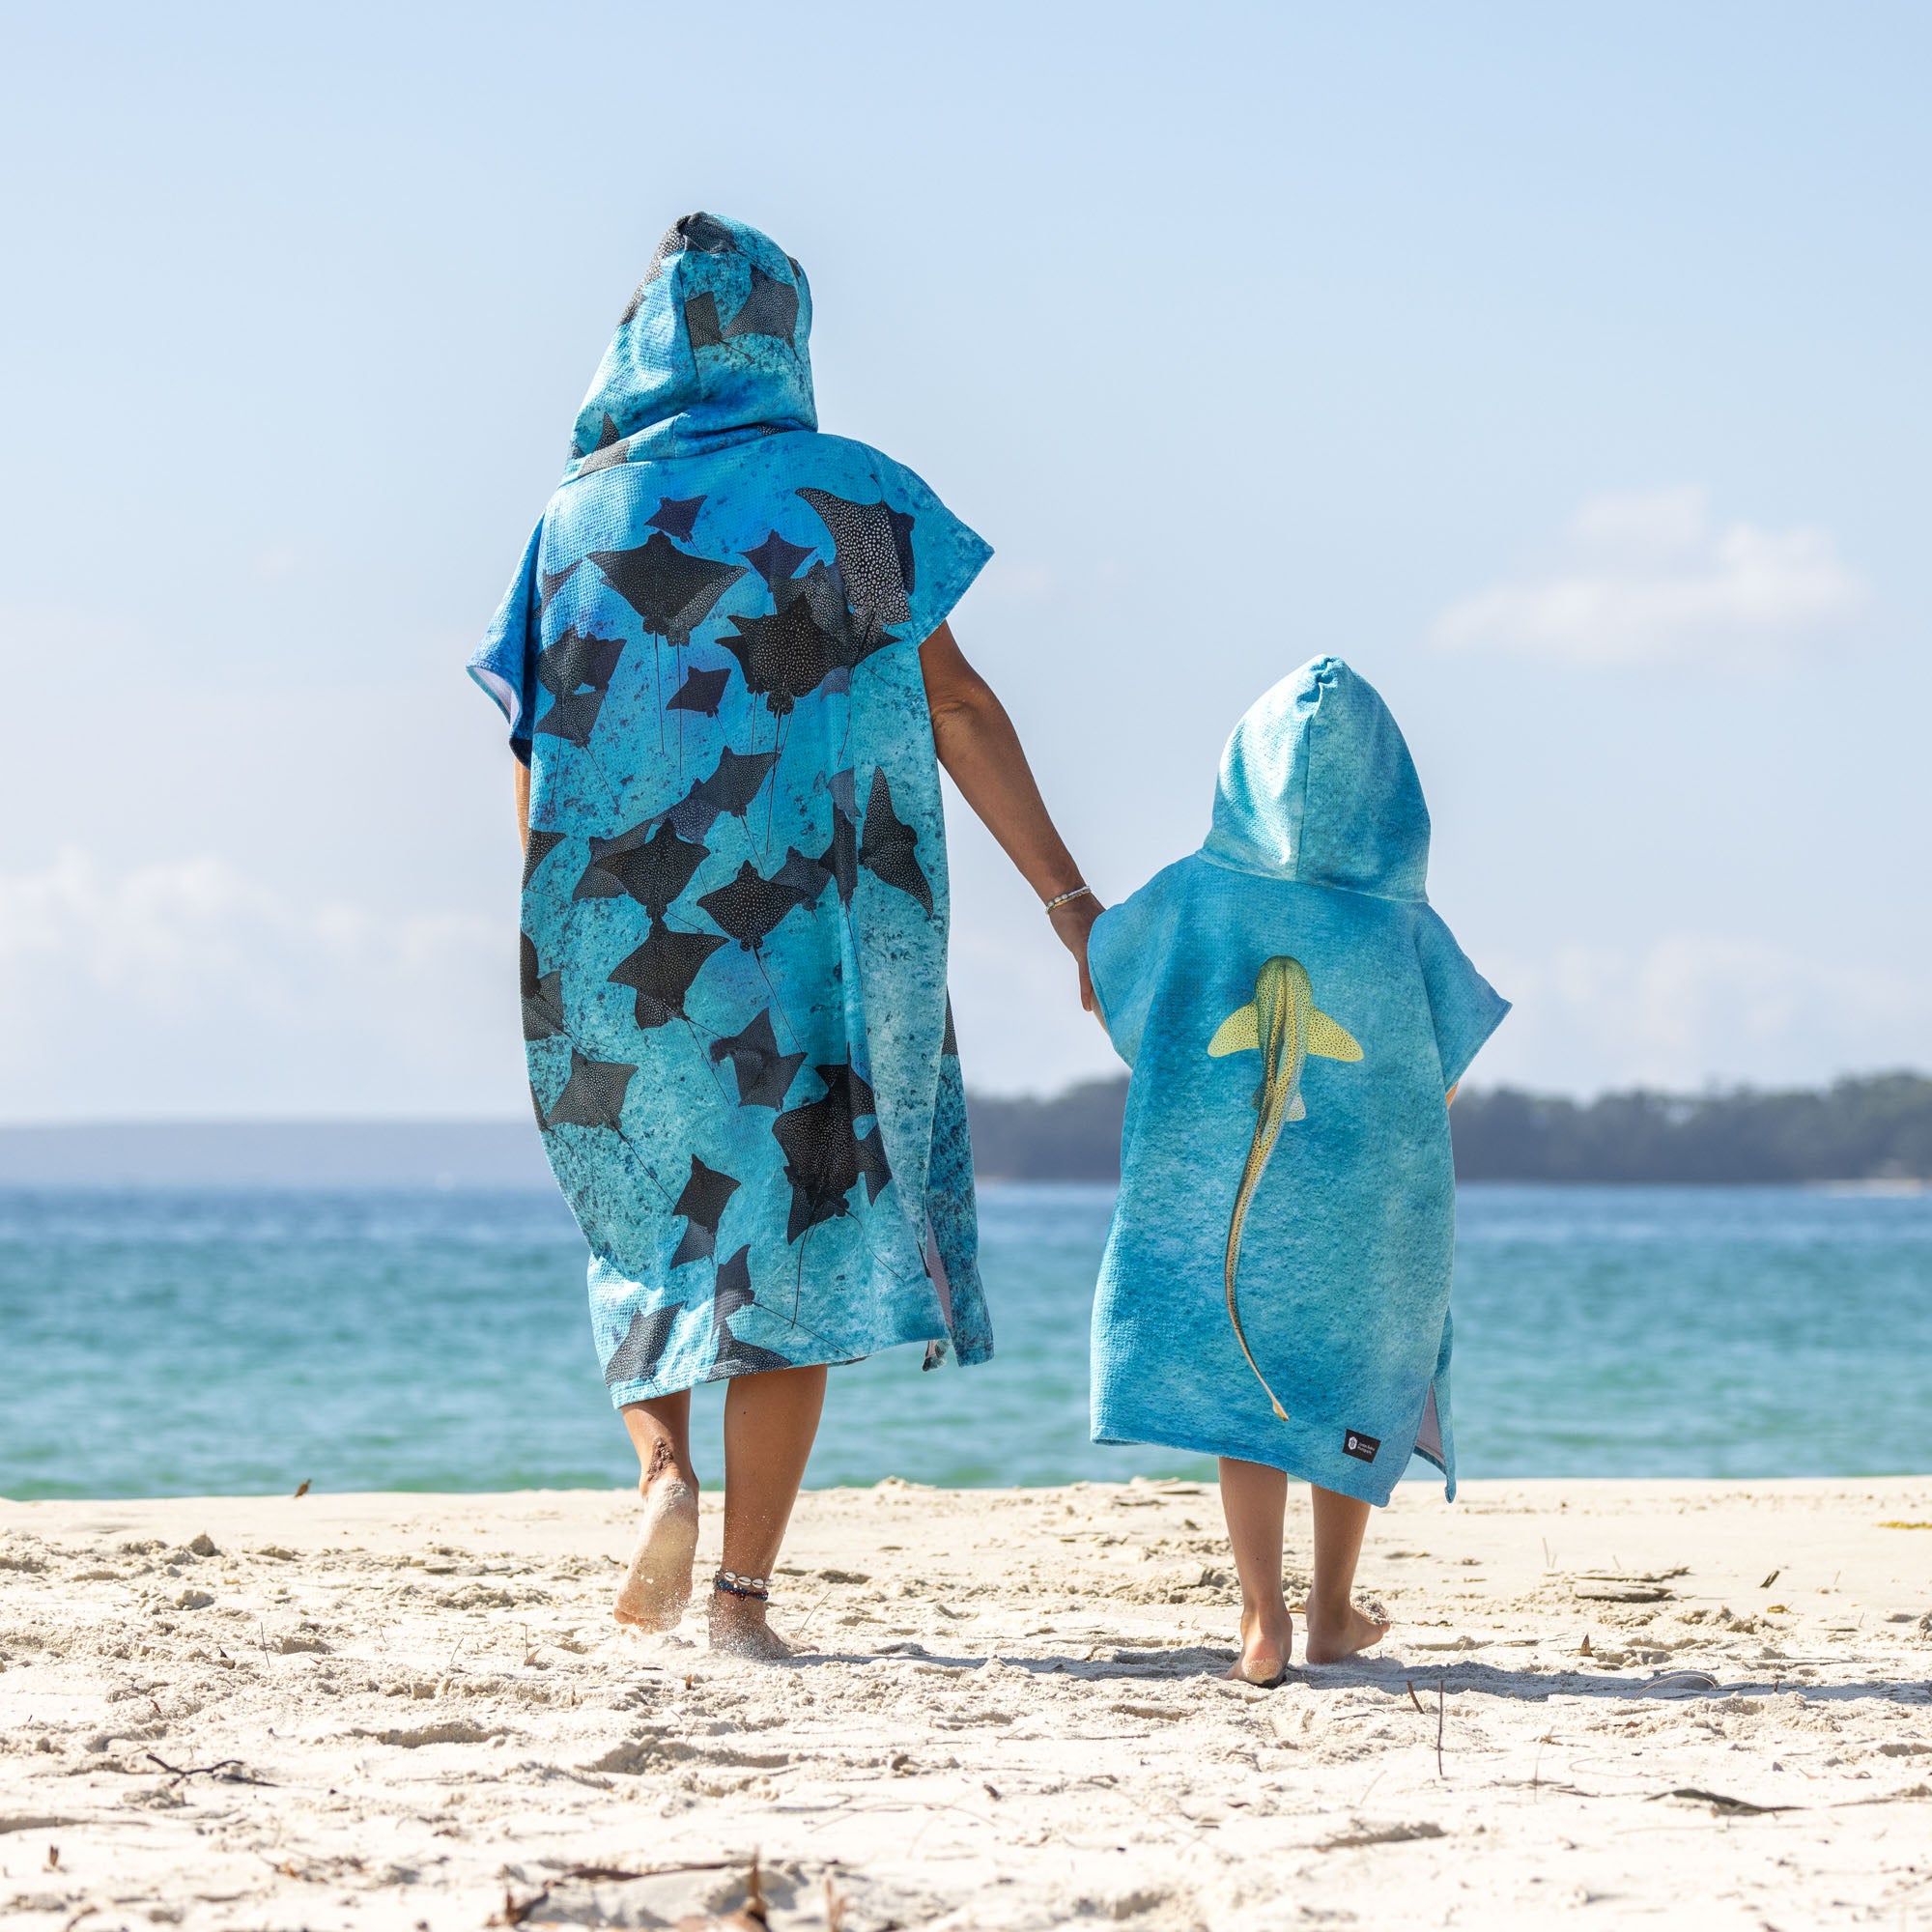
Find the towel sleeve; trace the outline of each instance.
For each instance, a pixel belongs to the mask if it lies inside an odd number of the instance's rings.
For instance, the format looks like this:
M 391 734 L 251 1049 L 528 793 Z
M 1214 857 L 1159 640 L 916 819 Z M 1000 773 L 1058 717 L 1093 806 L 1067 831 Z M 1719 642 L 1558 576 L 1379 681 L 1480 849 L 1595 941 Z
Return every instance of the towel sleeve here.
M 1444 923 L 1431 907 L 1418 908 L 1415 942 L 1437 1047 L 1445 1092 L 1459 1083 L 1481 1048 L 1510 1009 L 1510 1003 L 1497 994 L 1464 954 Z
M 1102 1022 L 1118 1054 L 1132 1068 L 1160 985 L 1171 926 L 1165 874 L 1161 874 L 1127 899 L 1100 914 L 1089 935 L 1088 966 Z
M 529 764 L 535 699 L 535 663 L 540 648 L 537 571 L 543 526 L 540 521 L 527 544 L 518 569 L 483 639 L 467 665 L 470 677 L 496 700 L 508 722 L 510 748 L 522 763 Z
M 991 546 L 952 512 L 917 474 L 889 459 L 880 458 L 877 472 L 883 497 L 891 516 L 895 545 L 909 615 L 894 628 L 904 641 L 922 644 L 948 616 L 993 554 Z

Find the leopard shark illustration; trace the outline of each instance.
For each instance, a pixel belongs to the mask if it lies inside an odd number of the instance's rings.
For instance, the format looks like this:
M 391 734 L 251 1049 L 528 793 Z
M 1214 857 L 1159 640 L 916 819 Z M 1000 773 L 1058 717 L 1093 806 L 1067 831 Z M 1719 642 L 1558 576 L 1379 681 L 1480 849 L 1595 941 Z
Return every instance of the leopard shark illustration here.
M 1258 1049 L 1263 1055 L 1263 1078 L 1253 1096 L 1257 1120 L 1229 1225 L 1224 1264 L 1224 1280 L 1230 1321 L 1246 1361 L 1283 1422 L 1291 1418 L 1253 1357 L 1239 1319 L 1236 1286 L 1243 1225 L 1284 1122 L 1304 1121 L 1308 1110 L 1299 1088 L 1308 1056 L 1356 1063 L 1364 1059 L 1362 1046 L 1335 1020 L 1316 1008 L 1310 975 L 1296 958 L 1279 954 L 1264 961 L 1256 978 L 1254 997 L 1219 1025 L 1207 1049 L 1215 1058 Z

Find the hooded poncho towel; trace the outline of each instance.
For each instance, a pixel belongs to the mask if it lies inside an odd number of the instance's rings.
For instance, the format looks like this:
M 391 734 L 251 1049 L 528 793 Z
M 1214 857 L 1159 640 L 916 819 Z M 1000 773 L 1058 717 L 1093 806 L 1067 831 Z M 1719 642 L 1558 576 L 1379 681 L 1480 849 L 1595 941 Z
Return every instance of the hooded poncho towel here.
M 1249 710 L 1227 744 L 1207 843 L 1095 922 L 1089 946 L 1093 982 L 1112 1041 L 1132 1069 L 1123 1132 L 1122 1183 L 1102 1268 L 1093 1328 L 1092 1399 L 1095 1441 L 1152 1443 L 1276 1466 L 1327 1489 L 1385 1504 L 1413 1449 L 1437 1464 L 1455 1495 L 1449 1384 L 1454 1182 L 1445 1095 L 1509 1009 L 1468 962 L 1425 896 L 1430 820 L 1407 747 L 1380 696 L 1337 658 L 1319 658 L 1273 688 Z
M 621 321 L 578 418 L 570 462 L 469 670 L 501 705 L 531 782 L 521 940 L 524 1032 L 535 1111 L 551 1164 L 589 1244 L 590 1313 L 608 1388 L 618 1406 L 742 1373 L 847 1360 L 909 1341 L 971 1363 L 988 1355 L 963 1093 L 946 993 L 948 879 L 935 753 L 917 646 L 941 623 L 991 553 L 915 475 L 865 444 L 817 434 L 809 355 L 810 294 L 801 266 L 754 228 L 699 213 L 668 231 Z

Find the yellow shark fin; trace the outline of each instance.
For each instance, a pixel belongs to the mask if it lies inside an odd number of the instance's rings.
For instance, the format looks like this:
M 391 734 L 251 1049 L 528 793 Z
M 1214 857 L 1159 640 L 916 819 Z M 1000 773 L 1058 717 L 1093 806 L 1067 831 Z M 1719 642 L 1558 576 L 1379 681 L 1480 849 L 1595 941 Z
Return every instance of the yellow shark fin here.
M 1309 1054 L 1346 1062 L 1362 1061 L 1364 1051 L 1357 1041 L 1331 1017 L 1318 1010 L 1310 1010 L 1307 1050 Z
M 1260 1050 L 1260 1040 L 1258 1013 L 1254 1003 L 1250 1002 L 1228 1016 L 1217 1029 L 1207 1048 L 1210 1056 L 1221 1057 L 1239 1052 Z
M 1306 1108 L 1303 1096 L 1297 1092 L 1291 1100 L 1284 1117 L 1287 1121 L 1297 1122 L 1306 1118 Z

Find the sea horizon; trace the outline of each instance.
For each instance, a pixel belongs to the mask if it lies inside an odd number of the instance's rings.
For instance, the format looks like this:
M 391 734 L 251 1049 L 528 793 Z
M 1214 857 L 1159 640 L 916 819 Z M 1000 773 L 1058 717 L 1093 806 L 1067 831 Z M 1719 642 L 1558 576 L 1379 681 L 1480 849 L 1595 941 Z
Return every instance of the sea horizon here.
M 1642 1185 L 1817 1183 L 1904 1194 L 1932 1186 L 1932 1077 L 1897 1071 L 1842 1077 L 1825 1089 L 1774 1092 L 1715 1086 L 1696 1095 L 1634 1089 L 1585 1100 L 1497 1086 L 1462 1092 L 1449 1120 L 1459 1180 Z M 528 1116 L 342 1115 L 0 1122 L 0 1187 L 411 1188 L 554 1190 L 541 1137 Z M 1045 1096 L 967 1094 L 977 1174 L 980 1181 L 1117 1181 L 1126 1082 L 1124 1075 L 1082 1081 Z
M 629 1449 L 597 1374 L 584 1312 L 584 1248 L 561 1198 L 550 1188 L 0 1187 L 0 1319 L 16 1375 L 0 1425 L 0 1494 L 15 1499 L 327 1492 L 613 1488 L 636 1479 Z M 1655 1186 L 1467 1182 L 1459 1187 L 1454 1408 L 1461 1478 L 1890 1476 L 1932 1469 L 1932 1419 L 1918 1392 L 1932 1342 L 1932 1196 L 1867 1186 Z M 1213 1459 L 1157 1448 L 1094 1446 L 1087 1435 L 1087 1317 L 1115 1189 L 1105 1182 L 996 1182 L 981 1191 L 982 1259 L 997 1352 L 985 1367 L 920 1373 L 918 1350 L 897 1350 L 837 1371 L 807 1484 L 862 1487 L 889 1477 L 947 1487 L 1010 1487 L 1150 1477 L 1211 1479 Z M 696 1391 L 695 1434 L 700 1477 L 719 1479 L 721 1387 Z M 131 1393 L 140 1405 L 138 1433 L 115 1419 Z

